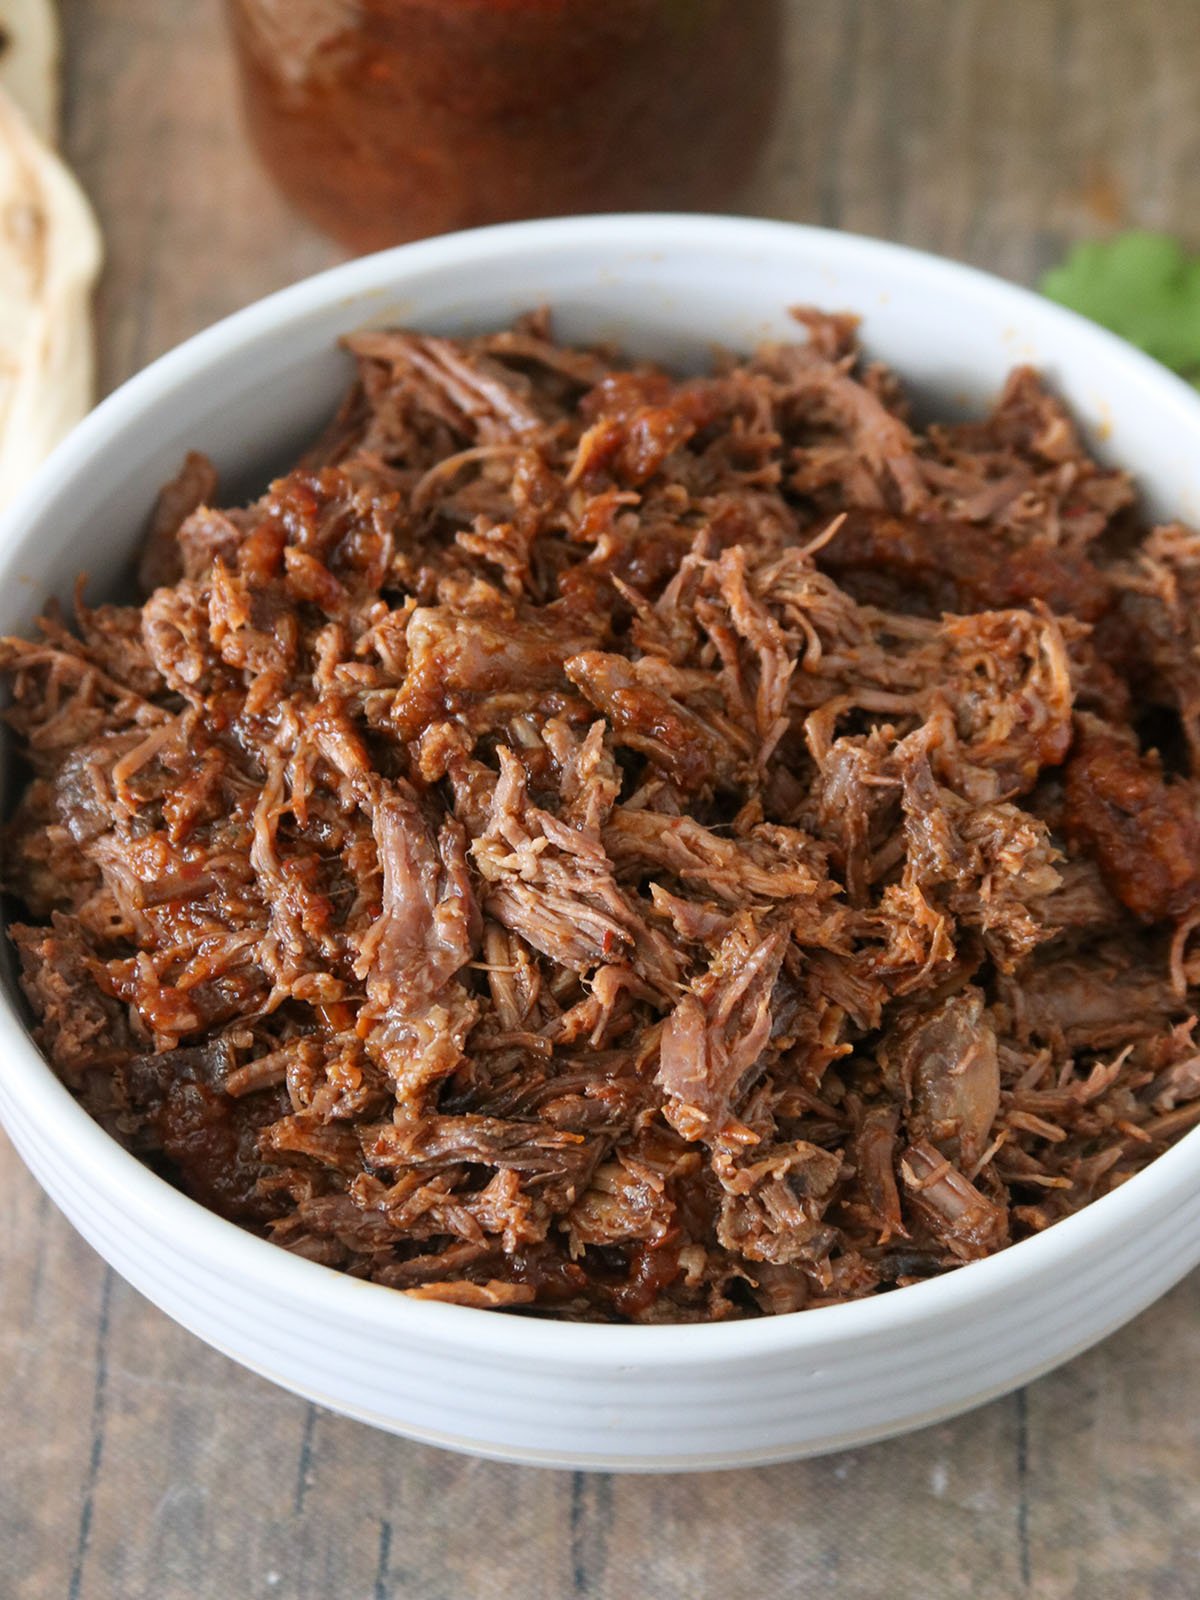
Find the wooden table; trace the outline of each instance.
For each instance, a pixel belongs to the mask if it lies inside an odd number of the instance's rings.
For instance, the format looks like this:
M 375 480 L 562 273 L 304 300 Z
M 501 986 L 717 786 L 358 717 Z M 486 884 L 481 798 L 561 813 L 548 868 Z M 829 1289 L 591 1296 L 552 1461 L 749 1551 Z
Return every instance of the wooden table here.
M 920 1435 L 822 1460 L 752 1472 L 647 1480 L 514 1469 L 460 1458 L 377 1434 L 306 1405 L 244 1372 L 166 1320 L 115 1277 L 62 1222 L 5 1145 L 0 1151 L 0 1597 L 4 1600 L 339 1600 L 704 1596 L 751 1600 L 770 1594 L 901 1599 L 1192 1600 L 1200 1593 L 1200 1274 L 1105 1344 L 1024 1392 Z M 1070 241 L 1124 222 L 1173 228 L 1200 245 L 1200 4 L 1182 0 L 796 0 L 787 113 L 749 209 L 895 237 L 1029 280 Z M 210 320 L 336 258 L 334 249 L 292 218 L 251 163 L 239 134 L 217 0 L 64 0 L 68 40 L 68 151 L 95 201 L 108 237 L 109 267 L 101 298 L 101 368 L 106 388 Z

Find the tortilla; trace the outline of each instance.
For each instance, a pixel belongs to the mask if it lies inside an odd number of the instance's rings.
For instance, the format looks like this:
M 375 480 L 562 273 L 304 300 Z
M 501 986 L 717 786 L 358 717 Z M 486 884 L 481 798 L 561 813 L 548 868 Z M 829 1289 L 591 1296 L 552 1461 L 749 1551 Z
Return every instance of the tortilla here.
M 0 506 L 5 504 L 24 480 L 92 404 L 94 375 L 91 297 L 101 260 L 101 239 L 90 206 L 69 170 L 38 136 L 7 90 L 0 89 Z
M 0 0 L 0 83 L 24 113 L 35 133 L 50 145 L 56 144 L 58 139 L 60 102 L 60 34 L 57 9 L 52 0 Z

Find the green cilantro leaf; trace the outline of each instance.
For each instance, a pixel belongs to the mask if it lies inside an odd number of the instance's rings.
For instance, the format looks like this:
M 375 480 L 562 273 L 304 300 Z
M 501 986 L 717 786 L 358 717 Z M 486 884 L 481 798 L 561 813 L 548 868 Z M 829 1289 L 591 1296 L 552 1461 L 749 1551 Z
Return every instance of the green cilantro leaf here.
M 1046 273 L 1039 286 L 1045 295 L 1109 328 L 1200 386 L 1200 256 L 1192 257 L 1171 236 L 1132 230 L 1109 240 L 1083 243 L 1074 247 L 1063 264 Z

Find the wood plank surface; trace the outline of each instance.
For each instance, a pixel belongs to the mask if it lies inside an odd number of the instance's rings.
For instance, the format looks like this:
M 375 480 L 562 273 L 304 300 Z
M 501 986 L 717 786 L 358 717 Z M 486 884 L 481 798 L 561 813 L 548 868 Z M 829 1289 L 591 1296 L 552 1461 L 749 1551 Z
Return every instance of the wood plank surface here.
M 1106 1343 L 1020 1394 L 919 1435 L 813 1462 L 743 1473 L 638 1480 L 508 1468 L 409 1445 L 320 1411 L 247 1374 L 173 1325 L 116 1279 L 64 1223 L 0 1141 L 0 1600 L 475 1600 L 707 1596 L 743 1600 L 774 1594 L 898 1600 L 1193 1600 L 1200 1591 L 1200 1274 Z M 746 209 L 893 237 L 1029 281 L 1073 239 L 1130 223 L 1170 228 L 1200 246 L 1200 4 L 1184 0 L 795 0 L 788 49 L 789 88 L 780 127 Z M 109 248 L 100 306 L 101 371 L 106 388 L 212 319 L 338 258 L 335 249 L 294 219 L 257 170 L 241 139 L 217 0 L 67 0 L 67 151 L 99 209 Z

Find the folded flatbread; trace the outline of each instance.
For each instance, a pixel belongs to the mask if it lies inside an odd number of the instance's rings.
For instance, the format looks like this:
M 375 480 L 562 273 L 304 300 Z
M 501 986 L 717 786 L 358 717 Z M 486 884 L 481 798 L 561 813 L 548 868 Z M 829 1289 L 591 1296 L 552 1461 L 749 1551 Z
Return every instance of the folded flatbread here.
M 48 144 L 55 145 L 58 141 L 60 90 L 60 33 L 57 8 L 52 0 L 0 0 L 0 83 L 24 113 L 35 133 Z
M 57 30 L 53 8 L 44 0 L 0 0 L 0 23 L 11 43 L 0 56 L 0 506 L 4 506 L 32 471 L 93 403 L 94 366 L 91 298 L 101 259 L 101 237 L 91 209 L 76 181 L 36 128 L 51 128 L 57 113 Z

